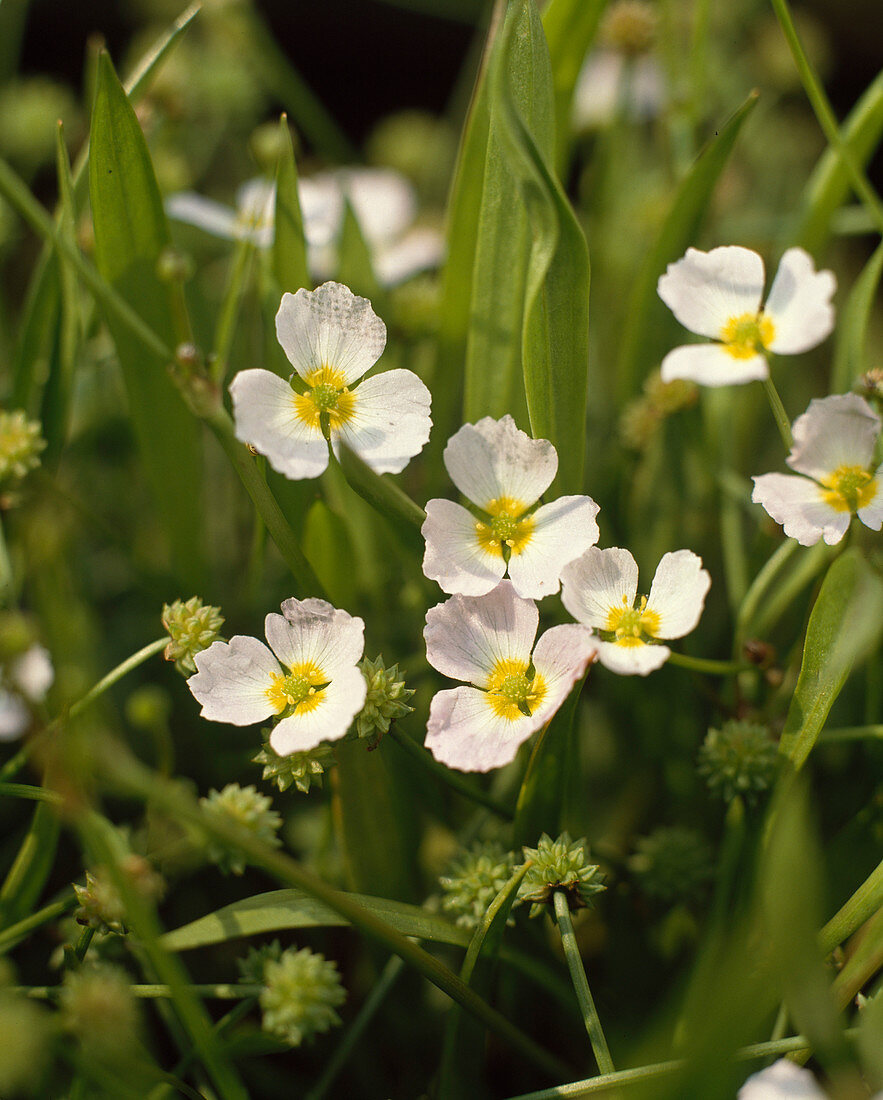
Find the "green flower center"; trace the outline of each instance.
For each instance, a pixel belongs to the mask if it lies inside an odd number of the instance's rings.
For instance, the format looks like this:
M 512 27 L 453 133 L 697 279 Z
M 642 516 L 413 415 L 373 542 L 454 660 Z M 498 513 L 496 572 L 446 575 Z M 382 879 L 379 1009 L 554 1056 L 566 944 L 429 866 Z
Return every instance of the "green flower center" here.
M 731 317 L 723 327 L 720 336 L 726 349 L 734 358 L 741 359 L 752 358 L 760 348 L 768 348 L 775 336 L 775 325 L 764 313 L 755 314 L 747 313 L 742 315 Z
M 629 607 L 625 595 L 621 607 L 611 606 L 608 611 L 605 630 L 610 635 L 609 639 L 622 646 L 637 646 L 655 638 L 661 625 L 659 613 L 647 607 L 647 596 L 642 596 L 637 607 Z
M 320 383 L 311 390 L 310 397 L 317 408 L 321 411 L 327 411 L 336 408 L 340 394 L 337 388 L 333 385 L 329 383 Z
M 826 503 L 836 511 L 845 512 L 855 512 L 871 503 L 877 493 L 877 485 L 875 477 L 862 467 L 842 465 L 820 480 L 824 489 L 822 496 Z

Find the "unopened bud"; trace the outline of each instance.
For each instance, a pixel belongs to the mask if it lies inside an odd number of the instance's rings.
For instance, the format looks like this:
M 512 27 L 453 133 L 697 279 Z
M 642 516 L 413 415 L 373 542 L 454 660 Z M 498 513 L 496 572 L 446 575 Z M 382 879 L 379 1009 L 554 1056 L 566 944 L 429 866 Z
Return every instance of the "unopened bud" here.
M 224 619 L 220 612 L 220 608 L 204 604 L 199 597 L 194 596 L 186 601 L 177 600 L 162 607 L 162 622 L 171 639 L 164 652 L 165 660 L 174 661 L 179 672 L 186 677 L 196 673 L 197 669 L 194 659 L 196 654 L 206 649 L 219 638 Z

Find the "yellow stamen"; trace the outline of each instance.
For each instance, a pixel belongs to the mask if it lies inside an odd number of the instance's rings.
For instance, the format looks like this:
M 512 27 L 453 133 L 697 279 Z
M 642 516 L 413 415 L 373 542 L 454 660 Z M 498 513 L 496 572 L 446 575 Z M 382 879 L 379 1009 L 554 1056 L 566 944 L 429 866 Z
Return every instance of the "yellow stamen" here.
M 859 466 L 851 465 L 841 465 L 828 475 L 819 481 L 824 488 L 821 492 L 822 499 L 834 510 L 840 512 L 855 512 L 871 503 L 875 499 L 878 490 L 875 476 Z
M 775 327 L 771 319 L 761 311 L 757 314 L 747 313 L 730 318 L 721 330 L 720 337 L 727 352 L 736 359 L 748 359 L 755 355 L 761 348 L 768 349 L 775 336 Z
M 490 500 L 484 505 L 483 510 L 492 517 L 490 524 L 477 520 L 475 527 L 477 540 L 483 550 L 501 557 L 521 553 L 532 538 L 535 526 L 532 516 L 522 516 L 529 505 L 515 498 L 501 497 Z
M 353 418 L 356 405 L 356 397 L 347 387 L 344 373 L 330 366 L 324 365 L 309 373 L 304 380 L 310 388 L 306 394 L 293 393 L 293 397 L 296 416 L 310 427 L 316 429 L 321 428 L 321 417 L 323 413 L 327 415 L 329 428 L 332 432 Z
M 315 710 L 323 700 L 325 687 L 329 683 L 329 679 L 318 666 L 311 662 L 301 662 L 291 667 L 288 674 L 271 674 L 271 687 L 266 689 L 266 694 L 274 708 L 274 712 L 278 714 L 292 706 L 294 714 L 304 714 Z
M 629 607 L 628 598 L 624 594 L 621 607 L 613 606 L 609 608 L 604 629 L 614 634 L 613 642 L 626 648 L 639 646 L 656 637 L 661 624 L 661 618 L 658 612 L 647 608 L 647 596 L 641 596 L 638 607 Z
M 501 659 L 496 662 L 488 678 L 486 700 L 496 716 L 512 721 L 530 715 L 541 703 L 547 691 L 543 678 L 536 672 L 531 680 L 527 677 L 528 665 L 524 662 L 512 659 Z

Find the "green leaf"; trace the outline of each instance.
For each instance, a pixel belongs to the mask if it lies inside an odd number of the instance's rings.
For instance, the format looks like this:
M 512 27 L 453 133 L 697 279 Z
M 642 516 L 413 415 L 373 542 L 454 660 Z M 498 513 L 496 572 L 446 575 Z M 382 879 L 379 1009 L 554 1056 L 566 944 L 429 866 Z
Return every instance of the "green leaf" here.
M 168 951 L 182 951 L 224 942 L 233 938 L 262 934 L 287 929 L 318 927 L 348 926 L 349 922 L 333 909 L 304 891 L 292 888 L 263 893 L 240 900 L 165 934 L 162 938 L 162 946 Z M 367 895 L 351 894 L 352 899 L 384 920 L 403 934 L 424 940 L 464 947 L 469 944 L 470 934 L 443 917 L 429 912 L 418 906 Z
M 345 200 L 339 247 L 339 262 L 337 278 L 356 293 L 368 298 L 377 314 L 382 315 L 387 314 L 385 293 L 380 286 L 373 268 L 370 251 L 359 222 L 349 201 Z
M 309 275 L 304 227 L 298 192 L 298 174 L 287 116 L 282 114 L 279 125 L 283 150 L 277 166 L 272 264 L 273 272 L 280 291 L 293 293 L 300 288 L 311 288 L 312 284 Z
M 849 172 L 835 149 L 829 147 L 822 155 L 805 186 L 803 200 L 796 224 L 789 226 L 786 245 L 798 244 L 813 254 L 820 252 L 830 233 L 832 217 L 851 192 Z M 866 90 L 840 129 L 844 145 L 851 154 L 854 162 L 861 166 L 867 165 L 883 133 L 883 72 L 881 72 Z
M 835 701 L 856 661 L 871 654 L 878 644 L 883 626 L 883 580 L 856 549 L 849 549 L 833 562 L 823 582 L 808 623 L 799 678 L 787 715 L 779 750 L 799 769 L 807 758 Z
M 90 189 L 95 237 L 95 260 L 100 274 L 170 347 L 176 342 L 169 287 L 158 279 L 155 268 L 160 254 L 169 243 L 168 227 L 148 151 L 138 120 L 106 54 L 100 57 L 91 135 Z M 118 352 L 129 400 L 131 418 L 147 476 L 169 535 L 176 567 L 187 582 L 198 585 L 201 529 L 201 457 L 198 428 L 171 383 L 166 362 L 146 348 L 110 313 L 106 320 Z
M 522 346 L 524 385 L 533 437 L 550 439 L 558 451 L 559 465 L 554 487 L 559 494 L 581 492 L 584 459 L 588 354 L 589 257 L 584 234 L 554 173 L 554 99 L 548 49 L 535 5 L 527 2 L 511 7 L 492 69 L 492 94 L 498 107 L 498 135 L 527 213 L 530 246 L 523 311 Z M 521 101 L 525 82 L 531 89 L 530 111 L 525 110 Z
M 378 474 L 350 449 L 341 443 L 339 458 L 340 467 L 350 487 L 388 521 L 405 546 L 422 552 L 423 542 L 419 532 L 425 518 L 425 512 L 387 475 Z
M 866 353 L 868 330 L 883 267 L 883 244 L 881 242 L 870 257 L 853 285 L 836 329 L 836 339 L 830 389 L 833 394 L 847 392 L 856 380 L 869 366 Z
M 37 805 L 28 831 L 0 891 L 0 928 L 4 929 L 21 920 L 33 909 L 40 897 L 53 866 L 57 849 L 60 825 L 57 811 L 49 803 L 40 801 Z
M 680 258 L 688 246 L 695 244 L 698 231 L 715 186 L 727 162 L 744 123 L 756 104 L 758 94 L 754 91 L 703 150 L 679 186 L 670 210 L 656 240 L 649 248 L 635 280 L 629 302 L 627 320 L 623 328 L 617 372 L 618 397 L 621 402 L 633 397 L 638 390 L 639 372 L 658 362 L 668 349 L 667 333 L 670 314 L 657 295 L 657 281 L 668 263 Z

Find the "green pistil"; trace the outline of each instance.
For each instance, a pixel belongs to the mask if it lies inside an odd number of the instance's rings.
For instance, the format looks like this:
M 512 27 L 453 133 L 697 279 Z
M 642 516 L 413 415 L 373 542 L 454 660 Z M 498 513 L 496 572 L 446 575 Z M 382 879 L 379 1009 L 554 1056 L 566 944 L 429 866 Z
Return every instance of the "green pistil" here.
M 339 392 L 336 387 L 328 383 L 320 383 L 312 388 L 310 392 L 310 396 L 314 404 L 322 413 L 336 408 L 339 396 Z
M 737 322 L 733 327 L 732 336 L 730 342 L 737 345 L 756 348 L 761 344 L 761 333 L 759 324 L 756 319 L 748 319 Z
M 644 613 L 642 609 L 633 608 L 623 612 L 619 620 L 615 629 L 616 638 L 629 637 L 641 638 L 643 631 L 642 617 Z
M 313 689 L 309 677 L 302 675 L 288 675 L 283 678 L 281 685 L 282 692 L 291 705 L 296 706 L 305 700 Z
M 515 541 L 518 534 L 519 520 L 504 514 L 493 518 L 491 525 L 494 537 L 502 543 L 508 545 Z
M 848 505 L 851 511 L 855 512 L 865 503 L 862 498 L 866 495 L 863 492 L 872 479 L 872 475 L 863 470 L 851 470 L 840 475 L 836 488 Z
M 515 706 L 527 717 L 531 717 L 530 703 L 535 702 L 532 682 L 524 674 L 512 674 L 505 677 L 500 686 L 496 689 L 496 693 Z

